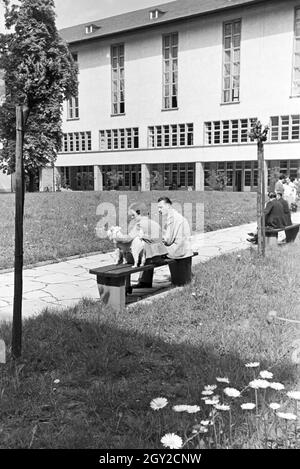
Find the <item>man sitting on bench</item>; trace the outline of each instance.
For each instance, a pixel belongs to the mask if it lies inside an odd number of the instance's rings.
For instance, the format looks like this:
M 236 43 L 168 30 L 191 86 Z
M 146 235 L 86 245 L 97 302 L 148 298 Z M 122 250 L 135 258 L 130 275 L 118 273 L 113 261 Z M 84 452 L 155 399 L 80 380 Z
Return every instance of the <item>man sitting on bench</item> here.
M 282 203 L 278 200 L 277 200 L 275 192 L 269 192 L 268 194 L 269 200 L 266 205 L 264 209 L 265 223 L 265 227 L 268 228 L 280 229 L 284 230 L 285 227 L 289 225 Z M 258 242 L 258 233 L 249 233 L 249 236 L 253 237 L 246 240 L 256 245 Z
M 162 241 L 167 251 L 167 257 L 170 259 L 178 259 L 191 258 L 193 255 L 193 251 L 191 247 L 191 230 L 187 219 L 181 215 L 178 211 L 173 208 L 171 200 L 167 197 L 162 197 L 158 199 L 158 211 L 166 220 L 165 228 L 163 232 Z M 142 273 L 138 284 L 134 288 L 148 288 L 152 286 L 153 270 L 149 270 Z M 169 269 L 172 277 L 172 267 L 169 265 Z M 149 263 L 156 263 L 151 259 L 149 259 Z

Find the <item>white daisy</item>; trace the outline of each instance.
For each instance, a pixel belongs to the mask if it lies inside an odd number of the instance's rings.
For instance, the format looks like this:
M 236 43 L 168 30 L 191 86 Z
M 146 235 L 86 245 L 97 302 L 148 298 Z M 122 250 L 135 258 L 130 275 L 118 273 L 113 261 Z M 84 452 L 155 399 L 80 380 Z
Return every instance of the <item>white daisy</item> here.
M 204 387 L 205 391 L 214 391 L 217 387 L 217 385 L 207 385 Z
M 216 404 L 215 407 L 217 410 L 225 411 L 229 411 L 230 410 L 230 406 L 229 405 L 221 404 Z
M 59 384 L 60 382 L 60 380 L 59 379 L 55 379 L 53 382 L 55 383 L 53 384 Z
M 219 403 L 219 398 L 214 398 L 210 399 L 206 399 L 205 401 L 205 404 L 210 405 L 215 405 Z
M 245 364 L 245 367 L 250 368 L 255 368 L 260 366 L 260 363 L 258 362 L 252 362 Z
M 168 433 L 161 438 L 161 442 L 165 448 L 166 447 L 167 447 L 171 449 L 181 449 L 183 444 L 182 438 L 179 436 L 173 433 Z
M 269 385 L 269 387 L 275 390 L 279 391 L 284 389 L 286 387 L 283 384 L 275 382 L 270 382 Z
M 171 408 L 176 412 L 183 412 L 187 411 L 187 407 L 189 406 L 186 405 L 176 405 Z
M 277 416 L 286 420 L 297 420 L 297 416 L 291 413 L 277 412 Z
M 274 409 L 274 411 L 279 409 L 281 406 L 280 404 L 276 403 L 270 403 L 269 406 L 273 411 Z
M 241 408 L 244 410 L 252 410 L 257 406 L 253 403 L 243 403 L 245 404 L 241 404 Z
M 265 389 L 271 384 L 267 381 L 262 379 L 258 379 L 251 381 L 249 384 L 250 387 L 254 389 L 260 389 L 258 388 Z
M 213 395 L 215 393 L 211 390 L 205 390 L 200 393 L 205 396 Z
M 292 392 L 288 392 L 287 395 L 289 398 L 297 400 L 300 400 L 300 391 L 290 391 Z
M 211 421 L 209 420 L 202 420 L 200 421 L 201 425 L 206 426 L 211 424 Z
M 271 379 L 273 378 L 273 374 L 270 372 L 265 370 L 263 371 L 262 371 L 258 374 L 262 377 L 260 378 L 267 379 Z
M 200 411 L 200 407 L 196 405 L 192 405 L 194 406 L 187 406 L 186 412 L 187 411 L 189 413 L 196 413 Z
M 168 403 L 167 399 L 165 398 L 160 397 L 153 399 L 150 403 L 150 407 L 154 410 L 159 410 L 165 407 Z
M 227 377 L 221 378 L 223 377 L 218 377 L 217 376 L 216 381 L 223 383 L 225 383 L 229 384 L 229 379 Z
M 224 389 L 224 393 L 228 396 L 233 398 L 238 397 L 239 397 L 241 393 L 237 390 L 235 388 L 231 388 L 227 387 Z

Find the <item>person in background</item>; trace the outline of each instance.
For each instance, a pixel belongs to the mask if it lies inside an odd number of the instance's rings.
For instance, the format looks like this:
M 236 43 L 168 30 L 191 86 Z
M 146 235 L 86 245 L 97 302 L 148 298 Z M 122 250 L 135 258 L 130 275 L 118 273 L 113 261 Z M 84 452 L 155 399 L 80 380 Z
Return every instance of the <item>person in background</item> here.
M 277 194 L 279 192 L 283 194 L 284 187 L 283 186 L 283 182 L 285 178 L 284 175 L 280 174 L 279 178 L 278 179 L 275 184 L 275 193 Z
M 288 226 L 292 225 L 291 214 L 291 212 L 287 201 L 283 199 L 282 195 L 284 195 L 280 192 L 277 192 L 276 198 L 282 205 L 284 212 L 286 224 L 286 226 Z
M 284 210 L 283 204 L 277 199 L 275 192 L 269 192 L 268 194 L 269 200 L 266 204 L 264 211 L 265 223 L 265 227 L 271 227 L 277 229 L 284 229 L 284 227 L 288 225 L 288 221 L 287 215 Z M 248 233 L 249 236 L 252 236 L 252 238 L 248 238 L 247 241 L 257 245 L 258 241 L 258 236 L 257 232 L 255 233 Z

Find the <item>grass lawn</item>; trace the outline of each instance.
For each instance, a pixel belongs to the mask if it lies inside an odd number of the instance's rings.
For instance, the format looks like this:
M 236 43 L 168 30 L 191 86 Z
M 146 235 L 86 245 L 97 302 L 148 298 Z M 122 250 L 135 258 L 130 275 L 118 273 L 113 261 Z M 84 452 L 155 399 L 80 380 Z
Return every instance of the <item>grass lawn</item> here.
M 128 199 L 128 207 L 132 202 L 143 201 L 150 207 L 151 202 L 157 202 L 158 197 L 167 194 L 173 202 L 186 203 L 193 203 L 193 210 L 196 203 L 204 203 L 204 231 L 209 231 L 236 225 L 256 220 L 256 193 L 207 192 L 201 193 L 182 191 L 170 191 L 166 192 L 154 191 L 148 193 L 134 192 L 114 192 L 79 192 L 35 193 L 27 193 L 25 198 L 24 221 L 24 265 L 32 264 L 40 261 L 60 259 L 69 256 L 98 251 L 106 252 L 113 249 L 112 243 L 107 240 L 100 239 L 96 236 L 95 229 L 101 217 L 95 213 L 100 203 L 109 202 L 115 205 L 118 217 L 118 195 L 126 195 Z M 2 228 L 0 232 L 0 269 L 13 267 L 14 247 L 14 194 L 0 194 L 0 216 Z M 195 209 L 193 215 L 193 225 L 195 229 Z
M 296 413 L 295 401 L 287 398 L 286 392 L 299 386 L 299 365 L 291 360 L 296 338 L 299 346 L 299 325 L 278 320 L 268 323 L 267 312 L 276 310 L 279 316 L 299 320 L 300 244 L 297 240 L 294 245 L 268 250 L 265 261 L 258 259 L 254 249 L 216 258 L 195 268 L 195 277 L 190 285 L 156 301 L 151 305 L 138 305 L 118 315 L 102 309 L 101 304 L 86 301 L 62 313 L 45 312 L 37 317 L 25 321 L 23 331 L 23 358 L 15 364 L 8 358 L 8 363 L 0 367 L 0 448 L 94 448 L 103 449 L 162 448 L 161 438 L 166 433 L 174 432 L 186 442 L 185 448 L 207 448 L 217 446 L 234 448 L 293 447 L 300 444 L 295 442 L 296 428 L 293 422 L 276 417 L 268 406 L 270 402 L 280 403 L 282 412 Z M 275 376 L 268 381 L 284 384 L 286 390 L 278 391 L 270 388 L 258 390 L 258 416 L 255 420 L 255 410 L 241 410 L 241 403 L 255 402 L 255 390 L 247 386 L 262 370 L 267 370 Z M 214 407 L 202 400 L 204 386 L 218 384 L 212 394 L 220 396 L 220 402 L 230 406 L 231 411 L 215 410 L 209 415 Z M 172 405 L 199 405 L 200 411 L 194 414 L 172 411 Z M 158 396 L 168 399 L 168 405 L 160 410 L 151 410 L 150 401 Z M 228 398 L 222 390 L 226 385 L 243 392 L 240 398 Z M 1 324 L 0 335 L 9 346 L 11 333 L 9 324 Z M 202 419 L 211 421 L 207 433 L 193 434 Z M 216 377 L 228 377 L 230 384 L 217 383 Z M 260 362 L 260 368 L 246 368 L 245 363 Z M 231 417 L 231 434 L 228 426 Z

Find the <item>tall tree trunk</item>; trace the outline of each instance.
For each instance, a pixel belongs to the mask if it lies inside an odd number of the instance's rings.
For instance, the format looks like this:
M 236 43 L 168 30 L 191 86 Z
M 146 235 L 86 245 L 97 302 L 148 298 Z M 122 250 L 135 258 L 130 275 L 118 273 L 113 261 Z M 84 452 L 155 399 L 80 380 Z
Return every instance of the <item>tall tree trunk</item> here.
M 257 214 L 258 236 L 258 252 L 261 256 L 265 257 L 265 220 L 264 216 L 265 196 L 265 191 L 264 168 L 264 155 L 263 142 L 259 139 L 257 148 L 258 156 L 258 179 L 257 202 Z
M 16 185 L 15 194 L 15 254 L 14 277 L 14 295 L 13 312 L 12 335 L 12 354 L 14 358 L 19 358 L 21 355 L 22 339 L 22 303 L 23 281 L 23 225 L 24 203 L 24 196 L 25 192 L 24 183 L 23 146 L 24 127 L 28 116 L 29 111 L 26 106 L 16 106 L 16 176 L 15 181 Z

